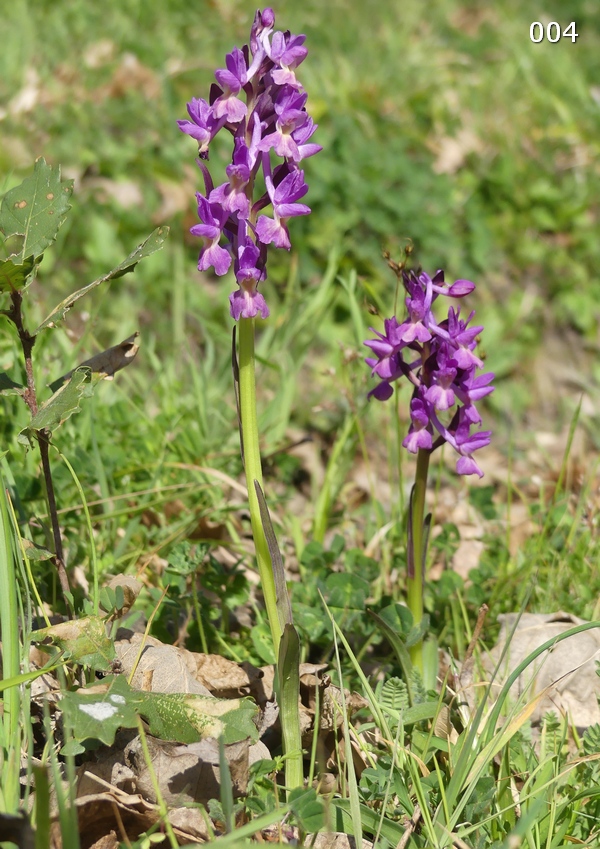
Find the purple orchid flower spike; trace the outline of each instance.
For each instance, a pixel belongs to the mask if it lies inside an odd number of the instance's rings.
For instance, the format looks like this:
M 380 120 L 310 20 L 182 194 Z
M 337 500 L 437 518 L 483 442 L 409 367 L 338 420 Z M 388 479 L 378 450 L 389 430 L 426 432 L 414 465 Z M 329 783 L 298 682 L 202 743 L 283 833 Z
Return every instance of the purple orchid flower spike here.
M 266 278 L 266 244 L 290 250 L 289 219 L 310 213 L 310 207 L 298 202 L 309 191 L 298 163 L 320 151 L 322 147 L 310 141 L 317 127 L 306 111 L 307 96 L 296 76 L 297 69 L 306 57 L 305 36 L 275 30 L 275 16 L 271 8 L 256 11 L 250 33 L 249 45 L 234 49 L 225 56 L 225 67 L 217 70 L 209 101 L 194 97 L 188 104 L 189 120 L 178 121 L 180 129 L 198 142 L 200 165 L 204 179 L 204 195 L 198 195 L 198 213 L 201 223 L 191 228 L 191 232 L 204 240 L 198 266 L 202 272 L 214 267 L 216 275 L 225 275 L 233 263 L 238 290 L 230 296 L 230 314 L 236 320 L 269 314 L 264 298 L 255 287 Z M 226 170 L 227 180 L 214 183 L 206 165 L 212 140 L 222 129 L 232 134 L 234 142 L 232 160 Z M 254 188 L 261 185 L 260 170 L 268 192 L 258 198 Z M 258 214 L 271 204 L 272 216 Z
M 471 281 L 460 279 L 449 285 L 445 283 L 443 271 L 439 271 L 431 278 L 423 272 L 402 271 L 402 281 L 407 293 L 405 303 L 408 315 L 400 324 L 395 315 L 384 321 L 384 333 L 374 331 L 376 338 L 365 341 L 373 355 L 365 359 L 372 373 L 380 382 L 368 395 L 378 400 L 387 400 L 392 396 L 394 382 L 405 376 L 414 387 L 411 405 L 411 427 L 402 445 L 414 454 L 422 449 L 431 451 L 447 442 L 459 455 L 456 467 L 459 474 L 482 476 L 482 472 L 472 454 L 490 443 L 491 431 L 472 431 L 482 423 L 476 403 L 493 392 L 493 373 L 477 374 L 477 370 L 483 366 L 482 360 L 474 353 L 482 326 L 469 326 L 474 313 L 465 321 L 460 318 L 460 311 L 450 306 L 446 318 L 438 324 L 431 308 L 438 297 L 463 298 L 476 288 Z M 413 361 L 404 360 L 405 352 L 409 354 Z

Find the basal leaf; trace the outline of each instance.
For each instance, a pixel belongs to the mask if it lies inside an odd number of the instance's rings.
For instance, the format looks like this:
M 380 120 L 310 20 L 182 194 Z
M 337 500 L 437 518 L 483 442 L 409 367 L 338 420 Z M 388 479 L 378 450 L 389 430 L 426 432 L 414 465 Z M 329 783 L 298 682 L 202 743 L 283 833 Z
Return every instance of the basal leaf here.
M 23 237 L 21 248 L 14 258 L 20 263 L 31 257 L 39 257 L 49 245 L 54 241 L 70 207 L 69 200 L 73 190 L 73 180 L 62 181 L 60 177 L 60 168 L 49 165 L 41 158 L 36 161 L 33 174 L 5 195 L 0 206 L 0 229 L 6 237 L 19 236 Z
M 79 404 L 81 397 L 85 394 L 89 394 L 93 387 L 92 373 L 90 369 L 86 368 L 75 371 L 67 383 L 55 392 L 32 419 L 27 427 L 19 433 L 18 440 L 21 444 L 30 445 L 36 431 L 45 430 L 52 432 L 56 429 L 75 412 L 79 410 Z
M 82 297 L 104 282 L 120 277 L 133 270 L 140 260 L 152 254 L 161 248 L 169 232 L 169 227 L 159 227 L 142 243 L 119 265 L 106 274 L 66 298 L 56 307 L 52 311 L 36 329 L 35 334 L 46 328 L 53 327 L 64 318 L 69 309 Z
M 52 643 L 68 654 L 70 659 L 82 665 L 91 667 L 92 669 L 105 671 L 109 669 L 112 661 L 116 657 L 113 643 L 107 635 L 105 621 L 95 615 L 61 623 L 36 631 L 32 636 L 34 640 L 39 641 L 50 639 Z
M 37 267 L 34 257 L 30 256 L 23 262 L 15 262 L 10 259 L 0 262 L 0 292 L 7 292 L 18 291 L 26 287 L 34 276 L 34 272 Z

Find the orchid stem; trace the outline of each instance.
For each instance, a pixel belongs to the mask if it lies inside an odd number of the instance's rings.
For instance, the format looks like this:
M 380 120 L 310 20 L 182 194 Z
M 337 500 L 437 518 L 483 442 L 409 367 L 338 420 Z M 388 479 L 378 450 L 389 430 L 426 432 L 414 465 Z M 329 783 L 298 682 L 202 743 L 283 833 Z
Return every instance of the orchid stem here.
M 259 503 L 254 483 L 256 480 L 263 490 L 256 404 L 255 359 L 255 320 L 250 318 L 241 318 L 238 324 L 239 334 L 239 392 L 242 444 L 252 530 L 255 546 L 259 574 L 272 637 L 275 659 L 279 654 L 279 648 L 282 632 L 278 614 L 275 583 L 270 555 L 261 519 Z
M 417 467 L 414 487 L 412 497 L 412 509 L 410 514 L 412 526 L 412 566 L 407 579 L 407 595 L 408 607 L 413 617 L 413 625 L 418 625 L 423 617 L 424 551 L 425 539 L 424 528 L 425 500 L 430 454 L 429 450 L 419 449 L 417 457 Z M 423 675 L 423 645 L 421 639 L 410 648 L 410 654 L 413 665 Z

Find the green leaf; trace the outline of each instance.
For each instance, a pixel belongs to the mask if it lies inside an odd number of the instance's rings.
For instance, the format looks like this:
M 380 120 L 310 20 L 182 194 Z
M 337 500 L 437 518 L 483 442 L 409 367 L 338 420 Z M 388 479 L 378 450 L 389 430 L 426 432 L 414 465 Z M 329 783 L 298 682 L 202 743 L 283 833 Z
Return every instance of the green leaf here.
M 2 372 L 0 375 L 0 394 L 7 395 L 19 394 L 20 395 L 25 391 L 25 387 L 13 381 L 6 373 Z
M 122 727 L 127 728 L 137 726 L 137 716 L 142 716 L 148 723 L 151 734 L 167 741 L 189 744 L 208 737 L 222 737 L 225 744 L 238 742 L 249 737 L 255 742 L 258 738 L 258 731 L 252 720 L 258 709 L 250 699 L 223 700 L 190 694 L 168 694 L 144 692 L 132 689 L 123 675 L 104 679 L 104 683 L 111 682 L 107 688 L 98 693 L 98 686 L 93 686 L 89 694 L 84 688 L 74 692 L 65 692 L 61 700 L 61 706 L 72 726 L 74 739 L 81 741 L 90 738 L 97 739 L 108 745 L 112 745 L 116 731 Z
M 33 279 L 34 273 L 37 268 L 37 264 L 33 256 L 29 256 L 24 262 L 15 262 L 10 259 L 0 262 L 0 292 L 9 292 L 21 290 Z
M 393 845 L 397 845 L 403 837 L 405 829 L 398 823 L 382 817 L 377 811 L 373 811 L 365 805 L 360 804 L 360 813 L 363 830 L 369 834 L 379 834 L 384 837 Z M 350 815 L 350 800 L 334 798 L 332 802 L 334 822 L 332 825 L 335 831 L 341 832 L 352 835 L 354 834 L 352 819 Z M 360 834 L 358 838 L 364 836 Z
M 266 622 L 262 622 L 252 627 L 250 634 L 253 646 L 257 654 L 266 664 L 274 664 L 276 661 L 270 629 Z
M 370 585 L 368 581 L 357 575 L 341 573 L 334 573 L 329 575 L 325 582 L 326 600 L 330 607 L 336 607 L 345 610 L 365 610 L 365 603 L 370 593 Z
M 56 307 L 52 311 L 36 329 L 34 335 L 47 328 L 56 326 L 60 322 L 71 307 L 81 298 L 96 287 L 103 283 L 120 277 L 127 273 L 132 271 L 140 260 L 154 253 L 161 248 L 169 232 L 169 227 L 159 227 L 142 243 L 119 265 L 106 274 L 66 298 Z
M 14 257 L 22 264 L 27 258 L 40 256 L 47 247 L 54 241 L 70 207 L 69 200 L 73 190 L 73 180 L 62 181 L 60 177 L 60 168 L 49 165 L 41 158 L 36 161 L 33 174 L 5 195 L 0 206 L 0 229 L 6 237 L 18 236 L 23 238 L 21 249 Z
M 75 412 L 79 410 L 79 404 L 81 397 L 85 394 L 90 394 L 93 390 L 92 373 L 88 367 L 75 371 L 69 381 L 56 391 L 32 419 L 27 427 L 19 433 L 18 440 L 21 444 L 30 445 L 37 431 L 44 430 L 52 432 L 56 429 Z
M 20 542 L 24 552 L 30 562 L 38 562 L 52 559 L 53 553 L 44 547 L 33 542 L 23 537 Z
M 121 728 L 136 728 L 138 723 L 139 699 L 129 686 L 125 676 L 116 676 L 103 692 L 97 692 L 98 686 L 91 688 L 96 691 L 88 694 L 85 689 L 63 693 L 60 704 L 66 721 L 72 730 L 73 738 L 77 741 L 96 739 L 108 746 L 113 745 L 116 732 Z
M 113 642 L 107 635 L 105 621 L 99 617 L 90 616 L 79 619 L 61 623 L 36 631 L 32 635 L 32 639 L 39 642 L 49 639 L 57 646 L 69 655 L 70 659 L 82 665 L 88 666 L 96 670 L 106 671 L 110 668 L 112 660 L 116 658 Z
M 302 830 L 308 833 L 316 833 L 324 826 L 325 816 L 325 806 L 322 797 L 317 796 L 316 790 L 312 788 L 307 789 L 301 787 L 291 790 L 289 796 L 289 803 L 292 811 L 295 815 Z

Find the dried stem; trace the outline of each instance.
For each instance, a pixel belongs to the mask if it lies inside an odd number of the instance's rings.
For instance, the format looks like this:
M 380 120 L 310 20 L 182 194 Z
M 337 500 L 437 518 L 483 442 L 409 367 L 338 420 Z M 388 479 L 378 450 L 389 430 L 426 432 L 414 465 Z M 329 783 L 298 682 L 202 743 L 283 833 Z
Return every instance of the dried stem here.
M 70 609 L 69 601 L 70 589 L 65 562 L 56 501 L 49 456 L 50 434 L 46 429 L 34 431 L 38 441 L 47 496 L 49 514 L 51 521 L 54 544 L 54 563 L 65 600 Z M 39 410 L 33 369 L 32 352 L 37 337 L 30 334 L 23 324 L 22 308 L 22 293 L 14 290 L 11 294 L 11 308 L 4 312 L 16 327 L 23 352 L 27 383 L 27 387 L 22 396 L 30 411 L 32 419 Z

